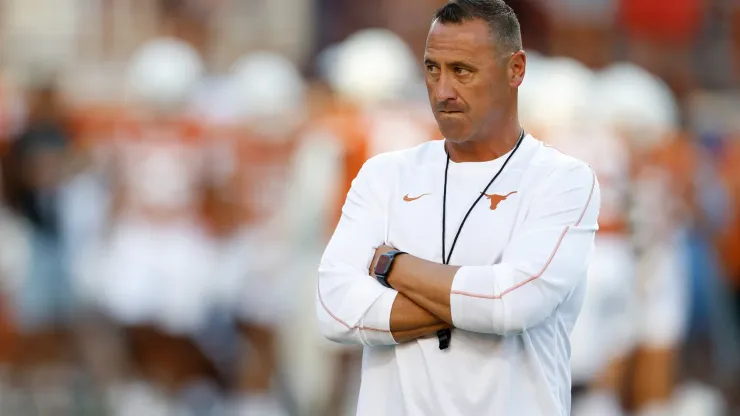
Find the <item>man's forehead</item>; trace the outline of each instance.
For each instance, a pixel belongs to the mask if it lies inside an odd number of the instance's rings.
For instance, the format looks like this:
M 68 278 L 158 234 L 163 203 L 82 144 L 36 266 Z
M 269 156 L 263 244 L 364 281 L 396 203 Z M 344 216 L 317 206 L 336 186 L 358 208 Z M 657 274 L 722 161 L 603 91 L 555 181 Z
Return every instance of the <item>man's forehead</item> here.
M 484 49 L 492 53 L 494 49 L 493 38 L 489 27 L 483 20 L 475 19 L 458 24 L 452 23 L 443 24 L 437 21 L 433 22 L 427 39 L 426 50 L 426 55 L 433 55 L 440 52 L 451 53 L 458 55 L 480 54 Z

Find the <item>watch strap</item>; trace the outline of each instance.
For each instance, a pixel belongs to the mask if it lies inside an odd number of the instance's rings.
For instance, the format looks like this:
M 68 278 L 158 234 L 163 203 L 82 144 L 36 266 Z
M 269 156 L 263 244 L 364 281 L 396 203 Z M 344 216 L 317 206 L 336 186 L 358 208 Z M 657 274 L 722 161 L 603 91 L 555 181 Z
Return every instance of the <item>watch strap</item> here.
M 377 281 L 388 288 L 392 288 L 387 281 L 388 276 L 392 268 L 396 256 L 407 253 L 402 251 L 396 250 L 392 250 L 381 255 L 375 267 L 374 273 L 373 273 Z

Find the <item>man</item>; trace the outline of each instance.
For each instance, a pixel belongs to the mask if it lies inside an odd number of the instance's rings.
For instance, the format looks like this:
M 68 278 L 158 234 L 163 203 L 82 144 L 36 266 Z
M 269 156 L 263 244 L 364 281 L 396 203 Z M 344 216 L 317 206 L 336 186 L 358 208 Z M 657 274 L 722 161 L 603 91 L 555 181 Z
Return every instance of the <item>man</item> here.
M 517 90 L 523 80 L 526 64 L 517 17 L 502 0 L 452 0 L 437 11 L 430 30 L 425 51 L 426 84 L 435 118 L 446 141 L 432 141 L 412 149 L 382 154 L 367 161 L 355 180 L 344 205 L 342 217 L 320 263 L 316 310 L 323 334 L 333 341 L 365 345 L 358 415 L 570 415 L 569 337 L 584 298 L 588 260 L 593 245 L 601 196 L 595 176 L 587 165 L 546 146 L 521 130 L 517 114 Z

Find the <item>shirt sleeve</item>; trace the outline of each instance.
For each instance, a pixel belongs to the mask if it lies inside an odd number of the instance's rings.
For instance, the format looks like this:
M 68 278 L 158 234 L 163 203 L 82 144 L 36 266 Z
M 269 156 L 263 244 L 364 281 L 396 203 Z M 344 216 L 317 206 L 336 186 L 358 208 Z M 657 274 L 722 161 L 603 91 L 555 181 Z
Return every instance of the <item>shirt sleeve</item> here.
M 580 163 L 554 172 L 541 187 L 543 193 L 534 198 L 523 222 L 515 232 L 498 265 L 486 266 L 460 267 L 454 278 L 450 297 L 452 318 L 455 327 L 474 332 L 504 335 L 520 333 L 538 325 L 551 316 L 555 310 L 586 277 L 589 259 L 593 249 L 600 203 L 600 192 L 596 176 L 587 165 Z
M 381 158 L 388 156 L 382 155 L 367 161 L 353 182 L 343 207 L 340 221 L 324 253 L 319 268 L 317 299 L 317 314 L 320 328 L 324 336 L 333 341 L 341 343 L 369 345 L 396 345 L 390 330 L 391 309 L 398 292 L 382 285 L 369 275 L 368 270 L 376 248 L 384 243 L 385 235 L 384 205 L 379 197 L 383 189 L 373 188 L 373 180 L 377 185 L 387 173 L 387 168 Z

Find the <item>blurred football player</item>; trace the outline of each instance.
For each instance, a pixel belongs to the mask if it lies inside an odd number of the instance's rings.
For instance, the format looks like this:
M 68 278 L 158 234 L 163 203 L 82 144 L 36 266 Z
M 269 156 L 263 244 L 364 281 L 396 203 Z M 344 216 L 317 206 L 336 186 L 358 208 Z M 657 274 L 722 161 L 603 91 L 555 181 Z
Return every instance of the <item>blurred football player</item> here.
M 593 72 L 575 60 L 564 58 L 547 58 L 528 55 L 528 73 L 520 103 L 523 125 L 530 131 L 534 131 L 550 145 L 589 164 L 596 174 L 602 189 L 602 202 L 594 252 L 589 266 L 587 291 L 581 313 L 571 336 L 572 345 L 571 360 L 573 383 L 575 387 L 573 415 L 599 414 L 605 416 L 622 414 L 619 398 L 623 362 L 632 350 L 631 334 L 632 318 L 629 304 L 634 292 L 635 262 L 629 228 L 629 189 L 631 169 L 629 148 L 621 137 L 591 115 L 596 97 L 592 93 L 598 78 Z
M 633 348 L 632 315 L 631 301 L 634 295 L 636 262 L 629 223 L 631 204 L 630 188 L 631 172 L 631 155 L 629 146 L 621 136 L 612 130 L 608 124 L 592 114 L 594 110 L 605 97 L 597 95 L 599 79 L 592 74 L 586 83 L 578 84 L 589 89 L 575 89 L 571 99 L 578 103 L 571 116 L 582 115 L 584 120 L 576 124 L 585 128 L 585 134 L 580 135 L 589 139 L 578 143 L 557 143 L 566 147 L 566 151 L 588 162 L 596 173 L 603 188 L 602 207 L 594 253 L 589 269 L 589 286 L 582 313 L 573 333 L 573 356 L 574 378 L 587 388 L 587 393 L 575 407 L 574 414 L 589 414 L 594 412 L 606 415 L 621 414 L 620 393 L 626 367 L 625 363 Z M 570 72 L 586 71 L 582 68 Z
M 597 87 L 597 97 L 594 102 L 595 118 L 600 119 L 625 139 L 630 151 L 632 171 L 632 208 L 633 240 L 637 253 L 636 286 L 633 324 L 635 329 L 636 352 L 634 359 L 634 376 L 627 384 L 638 415 L 662 415 L 669 411 L 676 377 L 677 353 L 686 331 L 688 310 L 687 290 L 688 282 L 688 265 L 683 250 L 688 217 L 688 209 L 684 199 L 691 182 L 691 147 L 678 135 L 678 106 L 670 90 L 661 80 L 635 65 L 619 63 L 613 65 L 602 72 Z
M 200 124 L 183 116 L 188 101 L 202 74 L 203 65 L 197 52 L 188 44 L 178 39 L 165 37 L 150 40 L 135 52 L 126 71 L 126 110 L 115 116 L 110 141 L 115 186 L 111 217 L 112 222 L 103 262 L 104 283 L 99 295 L 103 310 L 127 330 L 136 371 L 133 377 L 150 381 L 171 396 L 198 380 L 219 378 L 213 366 L 192 340 L 193 335 L 204 329 L 216 296 L 210 280 L 214 274 L 215 258 L 214 248 L 202 215 L 206 166 L 205 137 Z
M 291 61 L 279 54 L 261 51 L 248 54 L 234 63 L 228 83 L 232 90 L 221 95 L 232 105 L 209 117 L 214 125 L 212 134 L 217 143 L 213 153 L 215 170 L 211 173 L 218 189 L 211 220 L 219 240 L 218 297 L 236 318 L 242 340 L 238 353 L 234 397 L 231 404 L 232 412 L 239 415 L 285 415 L 279 388 L 281 364 L 278 340 L 281 327 L 290 322 L 296 282 L 290 277 L 302 275 L 293 269 L 302 266 L 300 246 L 295 232 L 300 230 L 292 217 L 306 208 L 297 194 L 305 189 L 295 184 L 294 165 L 299 144 L 298 137 L 305 118 L 305 86 L 301 74 Z

